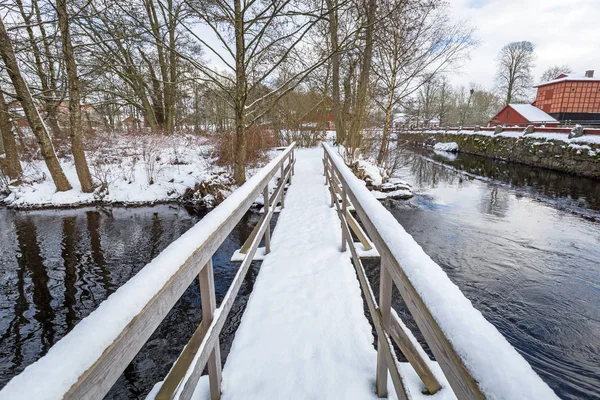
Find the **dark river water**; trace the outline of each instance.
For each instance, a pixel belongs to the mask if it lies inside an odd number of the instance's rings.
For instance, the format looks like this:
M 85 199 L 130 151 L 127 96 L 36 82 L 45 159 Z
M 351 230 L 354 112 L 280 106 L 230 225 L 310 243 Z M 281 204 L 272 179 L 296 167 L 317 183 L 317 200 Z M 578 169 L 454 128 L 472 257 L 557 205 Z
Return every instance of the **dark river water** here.
M 4 386 L 10 379 L 47 352 L 49 348 L 96 308 L 101 302 L 133 276 L 163 249 L 197 222 L 201 218 L 177 206 L 159 205 L 154 207 L 39 211 L 16 211 L 0 208 L 0 387 Z M 165 377 L 172 364 L 197 327 L 201 319 L 199 287 L 197 279 L 188 289 L 109 393 L 108 399 L 144 398 L 154 384 Z M 248 213 L 213 257 L 217 303 L 221 301 L 232 281 L 239 264 L 229 262 L 232 253 L 239 248 L 258 220 L 258 216 Z M 223 359 L 227 355 L 259 267 L 255 264 L 245 279 L 221 336 Z
M 600 223 L 590 220 L 600 215 L 600 182 L 533 168 L 469 156 L 455 158 L 427 153 L 428 159 L 412 156 L 398 174 L 413 185 L 417 196 L 408 201 L 393 202 L 388 205 L 394 215 L 432 258 L 439 263 L 470 300 L 508 339 L 563 399 L 600 399 Z M 48 351 L 50 347 L 169 244 L 202 218 L 177 206 L 161 205 L 155 207 L 63 210 L 57 211 L 16 211 L 0 208 L 0 387 Z M 189 288 L 107 396 L 111 399 L 144 398 L 155 382 L 161 380 L 201 320 L 199 292 L 197 280 Z M 217 303 L 221 301 L 239 265 L 229 263 L 229 256 L 240 246 L 258 220 L 258 215 L 249 213 L 220 248 L 214 257 Z M 221 337 L 223 359 L 227 354 L 260 265 L 254 265 L 244 282 Z M 399 295 L 394 293 L 394 306 L 409 326 L 415 326 L 404 308 Z M 366 265 L 376 293 L 378 289 L 377 267 Z
M 486 318 L 496 326 L 561 398 L 576 399 L 600 399 L 600 222 L 591 221 L 600 209 L 600 181 L 576 177 L 551 171 L 466 155 L 446 156 L 428 153 L 426 159 L 416 156 L 396 174 L 413 185 L 416 195 L 410 201 L 390 202 L 389 207 L 395 217 L 423 248 L 448 274 Z M 410 319 L 397 293 L 394 306 L 405 319 Z M 378 273 L 371 266 L 370 273 L 377 294 Z

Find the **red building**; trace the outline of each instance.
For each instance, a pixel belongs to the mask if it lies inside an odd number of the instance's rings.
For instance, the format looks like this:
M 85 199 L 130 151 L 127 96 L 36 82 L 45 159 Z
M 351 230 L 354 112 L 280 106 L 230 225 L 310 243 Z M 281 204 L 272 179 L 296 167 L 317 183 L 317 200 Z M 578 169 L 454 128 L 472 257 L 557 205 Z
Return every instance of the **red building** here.
M 318 103 L 310 110 L 306 114 L 300 118 L 300 123 L 303 128 L 330 129 L 334 129 L 334 118 L 333 103 L 330 98 L 326 97 Z
M 500 112 L 489 121 L 490 125 L 514 126 L 527 127 L 528 125 L 552 127 L 556 127 L 559 125 L 559 121 L 533 105 L 529 104 L 509 104 L 503 108 Z
M 545 82 L 537 85 L 537 94 L 535 102 L 533 104 L 563 123 L 600 124 L 600 79 L 594 77 L 594 70 L 589 70 L 584 76 L 573 74 L 561 74 L 551 81 Z

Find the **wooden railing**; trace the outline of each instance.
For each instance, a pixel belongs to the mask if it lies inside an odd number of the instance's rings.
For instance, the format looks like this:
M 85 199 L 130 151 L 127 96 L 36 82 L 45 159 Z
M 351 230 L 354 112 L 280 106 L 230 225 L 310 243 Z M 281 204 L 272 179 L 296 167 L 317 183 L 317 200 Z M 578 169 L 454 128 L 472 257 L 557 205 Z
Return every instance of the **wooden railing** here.
M 419 376 L 430 395 L 441 389 L 440 383 L 430 368 L 431 362 L 405 325 L 391 309 L 392 285 L 395 284 L 406 305 L 456 396 L 461 399 L 508 398 L 554 398 L 550 389 L 515 350 L 483 316 L 479 313 L 441 270 L 411 238 L 412 243 L 405 242 L 411 248 L 398 249 L 404 237 L 408 236 L 391 214 L 386 210 L 354 175 L 334 149 L 323 143 L 325 184 L 329 186 L 332 207 L 336 207 L 341 222 L 342 234 L 342 251 L 350 250 L 352 259 L 378 338 L 378 354 L 376 378 L 376 392 L 381 397 L 386 397 L 388 370 L 399 399 L 407 399 L 406 389 L 398 368 L 396 356 L 391 344 L 393 340 Z M 374 247 L 380 256 L 380 288 L 378 302 L 372 290 L 361 261 L 360 252 L 362 246 L 366 251 Z M 438 268 L 427 288 L 423 290 L 423 280 L 419 280 L 420 286 L 415 286 L 415 280 L 408 275 L 401 261 L 411 264 L 412 272 L 422 273 L 419 263 L 426 259 L 430 261 L 426 267 Z M 449 311 L 435 303 L 429 295 L 449 287 L 451 284 L 456 290 L 451 293 L 444 293 L 448 298 L 448 304 L 456 304 L 457 308 Z M 473 324 L 465 325 L 462 332 L 451 331 L 438 321 L 459 318 L 466 315 L 471 319 Z M 456 343 L 457 334 L 466 337 L 471 346 Z M 478 371 L 474 366 L 492 366 L 496 362 L 499 368 L 492 368 L 488 371 Z M 490 392 L 494 388 L 511 388 L 501 393 Z M 521 396 L 513 397 L 515 387 L 523 391 Z M 351 212 L 356 212 L 364 230 Z M 355 244 L 352 232 L 360 241 Z M 486 357 L 498 358 L 488 361 Z M 512 389 L 511 396 L 505 396 Z M 465 360 L 469 360 L 469 369 Z
M 270 223 L 277 204 L 284 206 L 284 190 L 294 171 L 294 144 L 292 144 L 215 209 L 112 295 L 51 349 L 49 353 L 12 380 L 0 393 L 1 398 L 38 399 L 43 398 L 98 399 L 103 398 L 191 283 L 199 275 L 202 313 L 202 321 L 169 373 L 157 395 L 157 399 L 190 399 L 203 370 L 208 363 L 211 399 L 220 398 L 221 367 L 219 335 L 261 240 L 264 236 L 268 253 L 270 240 Z M 244 248 L 245 256 L 228 291 L 219 308 L 216 307 L 212 260 L 213 255 L 261 193 L 264 198 L 264 213 Z M 279 173 L 279 181 L 273 193 L 269 196 L 269 183 Z M 125 316 L 122 309 L 133 303 L 141 305 Z M 144 286 L 151 285 L 157 289 L 147 294 Z M 107 329 L 106 324 L 123 326 L 117 329 Z M 174 270 L 171 275 L 165 275 L 164 269 Z
M 221 365 L 219 337 L 231 308 L 263 237 L 265 241 L 265 254 L 270 253 L 270 224 L 278 203 L 284 209 L 285 191 L 286 184 L 291 183 L 295 163 L 294 152 L 295 143 L 286 149 L 287 156 L 273 170 L 271 176 L 275 175 L 276 169 L 280 170 L 279 180 L 273 193 L 269 193 L 269 181 L 264 182 L 262 190 L 264 206 L 264 212 L 261 218 L 241 248 L 240 252 L 245 255 L 229 289 L 222 302 L 221 306 L 216 310 L 215 303 L 214 280 L 211 260 L 200 272 L 199 278 L 203 318 L 201 323 L 175 363 L 163 383 L 157 395 L 155 400 L 168 400 L 176 398 L 180 400 L 190 400 L 206 365 L 208 368 L 211 400 L 219 399 L 221 394 Z M 287 157 L 288 164 L 284 165 Z

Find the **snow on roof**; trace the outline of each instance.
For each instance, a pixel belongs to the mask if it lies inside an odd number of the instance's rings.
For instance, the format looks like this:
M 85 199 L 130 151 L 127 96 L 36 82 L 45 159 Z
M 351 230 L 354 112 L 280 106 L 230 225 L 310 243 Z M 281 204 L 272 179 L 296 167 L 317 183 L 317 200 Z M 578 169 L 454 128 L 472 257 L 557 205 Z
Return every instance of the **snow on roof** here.
M 510 104 L 508 105 L 516 111 L 530 122 L 558 122 L 557 120 L 546 113 L 540 109 L 530 104 Z
M 569 73 L 571 74 L 560 74 L 558 78 L 545 82 L 541 82 L 533 87 L 538 87 L 561 82 L 568 81 L 600 81 L 600 78 L 592 77 L 591 78 L 581 74 Z

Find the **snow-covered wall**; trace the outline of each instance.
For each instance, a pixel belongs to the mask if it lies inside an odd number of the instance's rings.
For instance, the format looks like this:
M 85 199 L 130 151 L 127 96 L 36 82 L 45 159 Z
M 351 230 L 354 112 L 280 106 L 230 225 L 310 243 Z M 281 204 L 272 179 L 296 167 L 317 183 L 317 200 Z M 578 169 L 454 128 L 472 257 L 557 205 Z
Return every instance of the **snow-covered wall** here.
M 419 145 L 435 146 L 437 143 L 456 142 L 460 152 L 501 159 L 555 170 L 593 178 L 600 178 L 600 135 L 585 135 L 579 138 L 569 139 L 567 134 L 557 133 L 536 133 L 525 135 L 521 132 L 503 132 L 497 135 L 492 132 L 454 131 L 428 131 L 430 132 L 398 133 L 399 143 L 408 142 Z

